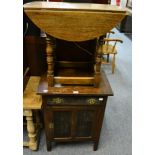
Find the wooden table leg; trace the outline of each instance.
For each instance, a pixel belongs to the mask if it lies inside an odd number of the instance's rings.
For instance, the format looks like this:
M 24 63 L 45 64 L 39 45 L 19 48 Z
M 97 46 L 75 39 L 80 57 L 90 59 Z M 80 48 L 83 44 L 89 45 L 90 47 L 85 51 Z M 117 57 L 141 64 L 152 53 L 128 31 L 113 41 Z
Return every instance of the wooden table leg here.
M 100 76 L 101 64 L 102 54 L 101 56 L 102 51 L 102 47 L 101 44 L 99 44 L 96 50 L 96 54 L 94 55 L 96 55 L 95 59 L 94 72 L 95 72 L 94 79 L 94 85 L 95 87 L 99 87 L 100 81 Z
M 55 44 L 54 40 L 55 42 L 54 38 L 50 37 L 47 35 L 46 40 L 46 46 L 47 60 L 47 74 L 48 86 L 52 86 L 53 88 L 54 84 L 54 59 L 53 55 L 54 55 Z
M 24 116 L 26 116 L 27 124 L 28 137 L 29 137 L 28 147 L 32 150 L 37 150 L 37 146 L 38 146 L 36 138 L 36 130 L 33 120 L 32 110 L 25 110 L 24 112 Z

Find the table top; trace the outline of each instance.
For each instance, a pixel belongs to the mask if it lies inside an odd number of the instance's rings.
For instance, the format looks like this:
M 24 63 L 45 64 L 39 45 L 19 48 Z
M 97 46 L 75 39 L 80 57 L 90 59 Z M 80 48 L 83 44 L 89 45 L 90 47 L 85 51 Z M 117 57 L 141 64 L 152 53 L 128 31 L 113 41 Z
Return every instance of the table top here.
M 50 35 L 56 38 L 69 41 L 84 41 L 93 39 L 105 34 L 108 32 L 120 22 L 127 14 L 127 13 L 126 9 L 120 8 L 122 7 L 117 6 L 102 4 L 80 3 L 55 2 L 32 2 L 24 4 L 24 11 L 31 21 L 43 31 L 49 35 Z
M 124 12 L 125 14 L 126 10 L 126 9 L 119 6 L 103 4 L 86 3 L 77 3 L 61 2 L 41 2 L 35 1 L 37 2 L 32 2 L 24 4 L 24 8 L 25 10 L 28 9 L 39 9 L 56 10 L 64 10 L 62 11 L 67 10 L 65 11 L 70 10 L 74 10 L 78 11 L 76 10 L 83 11 L 94 11 L 111 12 L 121 12 L 119 13 Z
M 41 80 L 40 80 L 37 92 L 37 94 L 42 95 L 56 95 L 73 96 L 93 96 L 91 95 L 98 96 L 113 96 L 113 92 L 110 85 L 104 72 L 102 72 L 101 75 L 101 79 L 100 86 L 96 88 L 97 87 L 91 86 L 66 86 L 56 85 L 53 87 L 48 87 L 47 79 L 45 75 L 41 77 Z
M 36 90 L 38 86 L 40 79 L 40 77 L 36 76 L 30 76 L 30 78 L 25 89 L 23 96 L 23 109 L 41 109 L 42 101 L 41 96 L 37 95 L 36 94 Z

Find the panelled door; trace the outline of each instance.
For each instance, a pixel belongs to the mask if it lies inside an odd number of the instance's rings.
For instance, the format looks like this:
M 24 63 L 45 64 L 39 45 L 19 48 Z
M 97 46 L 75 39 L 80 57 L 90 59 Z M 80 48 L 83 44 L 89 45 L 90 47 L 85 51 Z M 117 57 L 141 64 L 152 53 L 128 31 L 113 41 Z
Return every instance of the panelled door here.
M 52 140 L 63 140 L 67 141 L 72 140 L 88 139 L 92 139 L 94 135 L 94 133 L 96 126 L 97 121 L 97 117 L 98 109 L 93 106 L 65 106 L 61 107 L 55 106 L 51 106 L 53 107 L 49 107 L 44 111 L 46 111 L 44 115 L 46 123 L 45 124 L 46 132 L 48 132 L 48 137 Z

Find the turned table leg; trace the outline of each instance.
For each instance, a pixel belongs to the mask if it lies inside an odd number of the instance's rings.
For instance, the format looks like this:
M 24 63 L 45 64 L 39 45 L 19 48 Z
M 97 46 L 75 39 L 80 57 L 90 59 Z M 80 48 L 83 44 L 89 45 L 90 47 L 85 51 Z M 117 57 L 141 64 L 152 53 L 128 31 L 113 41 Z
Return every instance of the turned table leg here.
M 100 81 L 100 75 L 101 63 L 102 55 L 101 54 L 102 50 L 102 46 L 99 44 L 96 51 L 95 61 L 94 70 L 95 74 L 94 79 L 94 83 L 95 87 L 99 87 Z
M 26 117 L 27 123 L 27 128 L 29 140 L 27 143 L 29 148 L 32 150 L 37 150 L 37 145 L 36 134 L 36 130 L 33 120 L 32 110 L 25 110 L 24 113 Z
M 48 86 L 54 86 L 54 59 L 53 54 L 55 46 L 54 38 L 48 37 L 47 35 L 46 40 L 46 47 L 47 61 L 47 65 L 48 69 L 47 70 L 47 74 Z

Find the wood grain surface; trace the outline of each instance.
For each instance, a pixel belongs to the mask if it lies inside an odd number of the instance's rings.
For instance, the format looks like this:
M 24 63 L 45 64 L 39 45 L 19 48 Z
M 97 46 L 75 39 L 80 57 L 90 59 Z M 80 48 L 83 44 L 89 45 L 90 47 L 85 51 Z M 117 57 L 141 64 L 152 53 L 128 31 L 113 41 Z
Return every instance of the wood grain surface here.
M 37 92 L 37 94 L 42 95 L 59 95 L 63 94 L 64 96 L 66 95 L 73 96 L 84 95 L 91 96 L 95 94 L 95 96 L 113 96 L 113 92 L 109 83 L 104 72 L 102 72 L 101 75 L 101 81 L 99 87 L 86 86 L 74 85 L 67 86 L 63 85 L 58 86 L 56 85 L 53 87 L 48 87 L 48 84 L 46 75 L 44 76 L 42 76 L 41 80 L 40 80 Z
M 101 4 L 91 4 L 85 3 L 81 4 L 77 3 L 53 2 L 31 2 L 33 3 L 28 3 L 24 5 L 24 10 L 27 15 L 32 21 L 35 24 L 42 30 L 48 34 L 56 38 L 65 40 L 70 41 L 83 41 L 93 39 L 104 34 L 109 31 L 114 27 L 124 18 L 126 14 L 126 10 L 116 6 Z
M 42 102 L 41 97 L 40 95 L 36 95 L 36 91 L 39 83 L 40 77 L 35 76 L 31 76 L 25 89 L 23 96 L 23 109 L 41 109 Z

